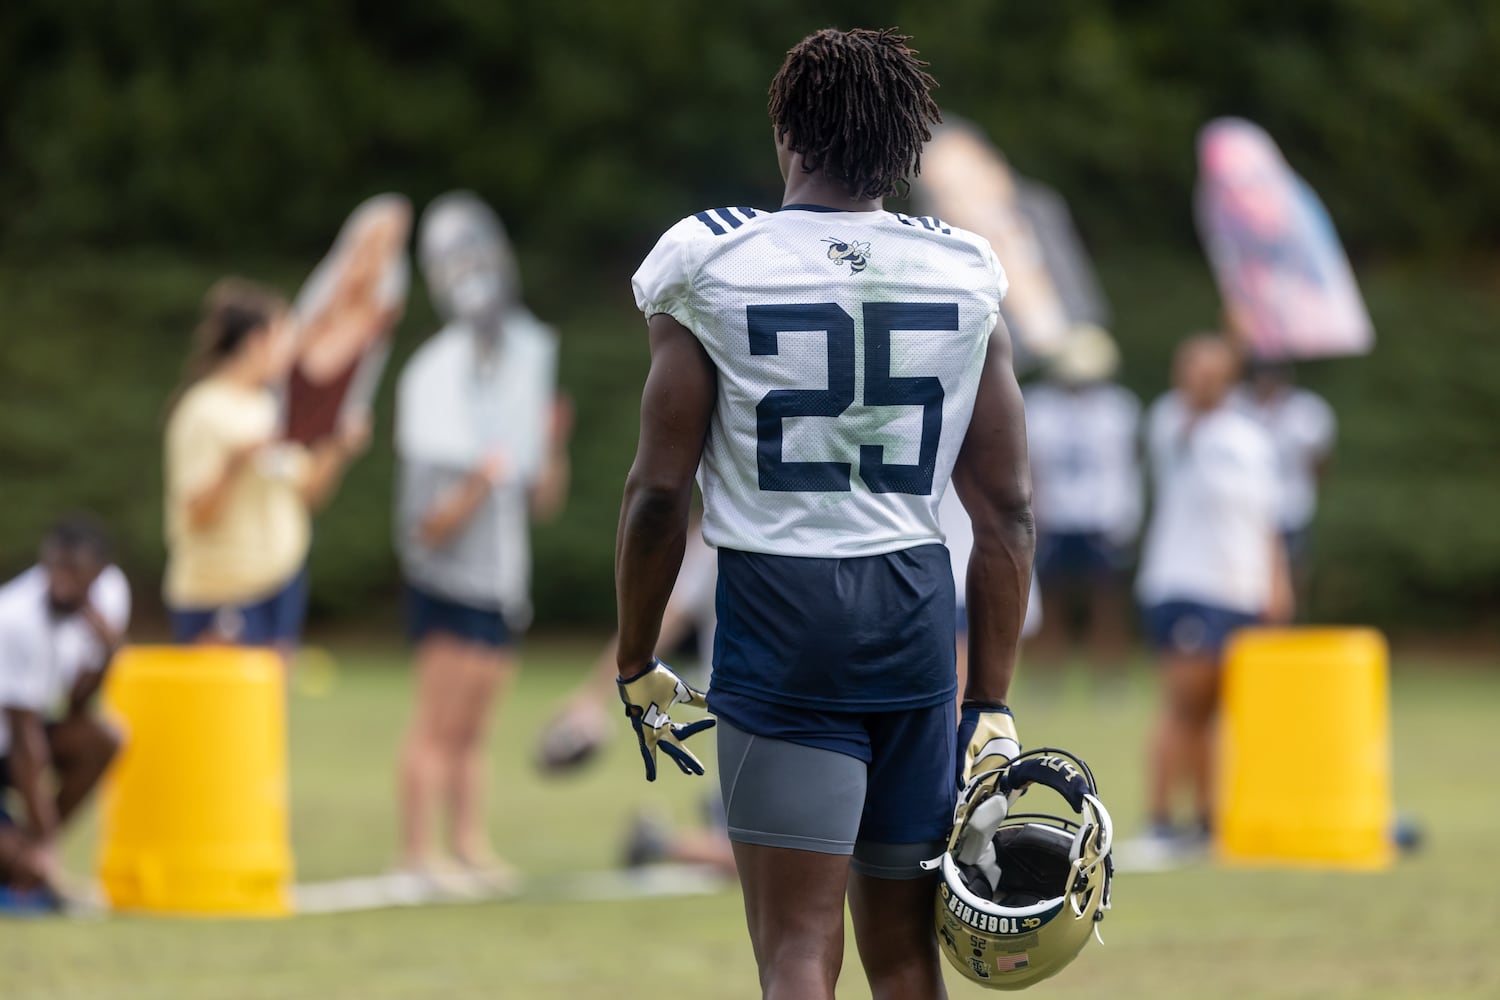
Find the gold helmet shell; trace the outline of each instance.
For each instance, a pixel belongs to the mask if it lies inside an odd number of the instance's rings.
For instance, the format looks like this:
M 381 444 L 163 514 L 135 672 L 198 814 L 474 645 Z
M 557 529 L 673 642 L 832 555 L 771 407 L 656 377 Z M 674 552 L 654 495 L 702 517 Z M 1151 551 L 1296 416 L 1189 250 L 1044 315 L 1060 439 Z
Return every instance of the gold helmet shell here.
M 1078 955 L 1110 906 L 1112 824 L 1086 763 L 1064 750 L 1042 749 L 1022 754 L 1003 768 L 992 795 L 983 784 L 990 774 L 976 775 L 962 794 L 947 852 L 927 866 L 941 872 L 934 912 L 939 948 L 950 963 L 967 979 L 989 989 L 1018 990 L 1055 975 Z M 1063 797 L 1078 818 L 1014 811 L 1022 790 L 1046 788 Z M 973 795 L 988 796 L 970 804 Z

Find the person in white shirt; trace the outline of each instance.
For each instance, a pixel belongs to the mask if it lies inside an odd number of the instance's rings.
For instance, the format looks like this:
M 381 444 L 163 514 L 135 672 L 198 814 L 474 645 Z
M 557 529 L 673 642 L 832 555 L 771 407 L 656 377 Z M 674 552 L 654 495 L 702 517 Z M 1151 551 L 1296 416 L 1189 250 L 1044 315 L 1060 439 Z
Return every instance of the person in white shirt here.
M 96 785 L 121 745 L 119 735 L 90 709 L 104 673 L 128 626 L 131 596 L 124 574 L 109 562 L 109 544 L 103 529 L 87 515 L 72 515 L 57 522 L 43 539 L 40 564 L 0 587 L 0 887 L 37 894 L 55 904 L 60 876 L 57 854 L 59 833 Z M 8 811 L 7 794 L 22 806 L 19 815 Z
M 1278 491 L 1277 519 L 1298 591 L 1304 590 L 1311 524 L 1315 515 L 1318 494 L 1337 435 L 1337 419 L 1331 406 L 1320 395 L 1295 385 L 1291 364 L 1252 360 L 1246 381 L 1235 389 L 1230 398 L 1231 406 L 1255 420 L 1268 432 L 1275 448 Z
M 1038 537 L 1036 563 L 1038 579 L 1049 613 L 1039 640 L 1045 655 L 1059 653 L 1066 644 L 1075 599 L 1086 605 L 1086 643 L 1097 666 L 1119 668 L 1125 657 L 1128 638 L 1128 582 L 1125 575 L 1142 518 L 1143 493 L 1137 448 L 1141 406 L 1134 394 L 1111 380 L 1119 364 L 1119 351 L 1105 330 L 1089 325 L 1076 328 L 1048 367 L 1047 379 L 1024 390 Z
M 517 876 L 490 846 L 486 815 L 488 736 L 492 719 L 519 667 L 518 643 L 531 617 L 531 524 L 560 514 L 571 474 L 567 448 L 573 420 L 572 403 L 556 387 L 557 336 L 524 306 L 513 250 L 496 215 L 476 195 L 451 191 L 428 206 L 419 225 L 419 257 L 435 307 L 447 323 L 406 362 L 396 391 L 395 437 L 398 468 L 394 538 L 406 590 L 409 636 L 415 648 L 417 690 L 399 764 L 400 869 L 420 888 L 459 881 L 503 892 L 515 887 Z M 446 819 L 447 844 L 436 839 L 440 818 Z
M 1195 336 L 1179 346 L 1174 361 L 1173 390 L 1153 404 L 1147 420 L 1147 446 L 1154 474 L 1155 500 L 1136 585 L 1149 637 L 1161 664 L 1162 704 L 1149 753 L 1149 814 L 1153 838 L 1175 840 L 1170 804 L 1179 781 L 1190 789 L 1198 823 L 1194 838 L 1206 835 L 1211 806 L 1211 736 L 1218 705 L 1220 656 L 1229 635 L 1240 626 L 1289 619 L 1291 600 L 1276 519 L 1275 457 L 1271 442 L 1260 426 L 1225 404 L 1238 368 L 1237 356 L 1228 342 L 1216 336 Z

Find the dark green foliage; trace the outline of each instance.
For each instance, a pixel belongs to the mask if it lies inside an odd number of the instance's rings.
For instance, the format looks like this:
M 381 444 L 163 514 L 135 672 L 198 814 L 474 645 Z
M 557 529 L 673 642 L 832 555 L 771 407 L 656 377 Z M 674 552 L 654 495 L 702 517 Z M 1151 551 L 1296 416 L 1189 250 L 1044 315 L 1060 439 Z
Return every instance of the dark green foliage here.
M 1447 273 L 1380 267 L 1361 276 L 1381 340 L 1371 358 L 1306 365 L 1301 380 L 1329 397 L 1341 417 L 1340 442 L 1317 527 L 1314 614 L 1321 619 L 1447 626 L 1480 623 L 1500 602 L 1500 520 L 1493 515 L 1500 492 L 1500 384 L 1500 342 L 1493 334 L 1496 296 L 1479 291 L 1477 281 Z M 1 574 L 25 566 L 43 527 L 64 506 L 92 507 L 114 527 L 143 603 L 150 603 L 161 569 L 160 407 L 176 377 L 202 290 L 229 265 L 150 254 L 79 258 L 44 268 L 11 259 L 0 266 L 0 328 L 8 332 L 0 361 Z M 639 391 L 647 361 L 644 324 L 628 300 L 627 275 L 606 273 L 550 284 L 535 306 L 563 332 L 562 380 L 577 402 L 573 495 L 562 520 L 538 529 L 536 595 L 541 624 L 609 624 L 613 611 L 611 562 L 620 489 L 633 454 Z M 355 618 L 393 607 L 398 589 L 390 543 L 392 376 L 387 375 L 373 450 L 353 470 L 332 509 L 319 521 L 313 559 L 315 613 Z M 1214 317 L 1216 298 L 1200 260 L 1170 251 L 1104 256 L 1101 276 L 1115 303 L 1126 359 L 1125 380 L 1147 400 L 1163 389 L 1174 341 Z M 434 324 L 419 286 L 392 360 L 398 366 Z M 300 274 L 284 264 L 264 268 L 251 260 L 237 269 L 291 288 Z
M 0 238 L 13 247 L 160 241 L 216 248 L 317 249 L 353 202 L 376 189 L 400 189 L 421 201 L 452 185 L 470 186 L 492 199 L 522 241 L 557 252 L 638 247 L 662 220 L 711 204 L 764 203 L 777 193 L 765 114 L 767 87 L 787 48 L 817 26 L 900 26 L 933 67 L 941 107 L 978 120 L 1023 170 L 1060 187 L 1096 239 L 1188 238 L 1193 135 L 1213 114 L 1240 113 L 1263 123 L 1319 192 L 1355 251 L 1494 247 L 1500 227 L 1500 140 L 1500 6 L 1463 0 L 1312 0 L 1300 3 L 1072 0 L 1058 3 L 864 1 L 813 5 L 786 0 L 731 4 L 670 0 L 638 5 L 586 0 L 558 3 L 265 3 L 260 0 L 13 0 L 0 7 Z
M 293 292 L 355 202 L 376 190 L 403 190 L 420 205 L 444 189 L 470 186 L 496 205 L 523 251 L 529 299 L 564 332 L 563 379 L 579 403 L 575 491 L 563 521 L 539 530 L 537 595 L 541 621 L 607 623 L 612 615 L 610 559 L 620 485 L 631 458 L 645 341 L 627 278 L 656 235 L 678 217 L 714 204 L 774 205 L 780 194 L 765 111 L 767 87 L 787 48 L 818 26 L 901 26 L 939 80 L 939 105 L 981 124 L 1024 172 L 1058 187 L 1096 250 L 1127 358 L 1126 380 L 1146 396 L 1162 388 L 1172 342 L 1219 311 L 1190 227 L 1194 133 L 1209 116 L 1236 112 L 1261 122 L 1324 199 L 1353 254 L 1381 339 L 1373 358 L 1307 367 L 1304 380 L 1328 394 L 1342 417 L 1342 439 L 1319 525 L 1315 610 L 1321 618 L 1471 624 L 1500 606 L 1500 389 L 1493 272 L 1448 263 L 1486 259 L 1500 230 L 1500 7 L 1463 0 L 1310 0 L 1304 3 L 1068 0 L 1060 3 L 756 2 L 558 3 L 266 3 L 259 0 L 10 0 L 0 6 L 0 573 L 24 566 L 44 523 L 63 506 L 92 506 L 120 533 L 124 559 L 148 596 L 160 574 L 160 417 L 204 289 L 224 272 L 265 279 Z M 374 451 L 358 465 L 319 531 L 313 563 L 317 610 L 352 616 L 394 602 L 390 528 L 389 378 Z M 395 363 L 433 326 L 418 286 Z

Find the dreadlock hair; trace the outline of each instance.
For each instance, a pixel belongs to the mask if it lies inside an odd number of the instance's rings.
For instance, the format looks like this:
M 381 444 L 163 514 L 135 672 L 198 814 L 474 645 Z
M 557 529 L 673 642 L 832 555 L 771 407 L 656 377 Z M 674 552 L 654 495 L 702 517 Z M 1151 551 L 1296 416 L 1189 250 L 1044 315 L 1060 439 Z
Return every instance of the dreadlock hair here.
M 930 125 L 941 122 L 941 114 L 929 91 L 938 85 L 898 29 L 824 29 L 802 40 L 789 51 L 770 88 L 769 111 L 777 139 L 802 156 L 804 171 L 823 170 L 858 198 L 875 199 L 903 193 L 907 177 L 919 175 L 921 147 L 931 138 Z

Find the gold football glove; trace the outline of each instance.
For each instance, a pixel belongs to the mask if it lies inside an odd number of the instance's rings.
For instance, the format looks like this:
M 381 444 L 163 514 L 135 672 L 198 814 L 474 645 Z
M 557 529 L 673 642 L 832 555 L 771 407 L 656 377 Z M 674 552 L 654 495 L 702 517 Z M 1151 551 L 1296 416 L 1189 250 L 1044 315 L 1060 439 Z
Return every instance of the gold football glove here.
M 705 694 L 689 685 L 657 658 L 651 667 L 628 679 L 622 677 L 617 681 L 619 693 L 638 741 L 648 781 L 655 781 L 657 773 L 656 752 L 659 748 L 686 774 L 704 775 L 704 767 L 695 755 L 682 745 L 686 739 L 715 725 L 717 720 L 711 717 L 684 725 L 673 723 L 668 714 L 673 705 L 684 704 L 700 708 L 707 708 Z
M 1009 708 L 1001 703 L 964 702 L 958 730 L 958 740 L 961 756 L 957 763 L 957 777 L 959 799 L 955 814 L 954 835 L 962 830 L 972 809 L 996 792 L 999 780 L 1005 768 L 1022 751 L 1014 719 Z

